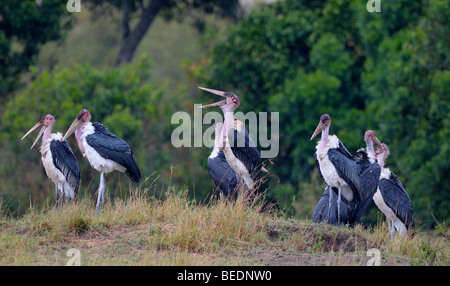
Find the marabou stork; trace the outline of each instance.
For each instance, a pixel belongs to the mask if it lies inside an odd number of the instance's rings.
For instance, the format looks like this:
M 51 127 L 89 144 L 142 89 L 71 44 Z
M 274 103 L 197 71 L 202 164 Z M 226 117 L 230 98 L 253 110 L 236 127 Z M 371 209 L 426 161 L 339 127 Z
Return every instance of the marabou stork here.
M 366 148 L 358 149 L 353 158 L 359 168 L 360 183 L 359 194 L 360 192 L 361 199 L 360 203 L 357 205 L 352 217 L 351 223 L 358 222 L 367 208 L 375 193 L 378 187 L 379 180 L 381 169 L 376 162 L 376 156 L 374 148 L 374 142 L 378 148 L 382 145 L 376 136 L 374 131 L 370 130 L 366 130 L 364 137 L 364 141 L 366 142 Z
M 55 133 L 51 133 L 51 130 L 55 122 L 55 118 L 51 114 L 47 114 L 24 135 L 21 140 L 40 127 L 42 127 L 38 135 L 30 149 L 32 149 L 41 137 L 42 135 L 42 144 L 40 149 L 41 157 L 47 176 L 55 183 L 56 203 L 56 207 L 58 206 L 59 196 L 59 192 L 61 192 L 61 207 L 66 196 L 69 203 L 78 193 L 80 181 L 80 169 L 76 158 L 67 141 L 65 140 L 60 132 Z
M 224 151 L 224 143 L 222 133 L 223 123 L 217 123 L 215 127 L 215 136 L 214 147 L 208 159 L 208 163 L 207 163 L 209 175 L 219 193 L 221 199 L 237 199 L 237 192 L 239 187 L 236 174 L 229 164 L 225 157 Z
M 97 122 L 91 123 L 91 114 L 87 109 L 83 109 L 79 113 L 65 134 L 64 139 L 68 138 L 75 131 L 75 137 L 79 148 L 84 157 L 86 157 L 93 168 L 100 172 L 100 183 L 95 214 L 97 217 L 100 201 L 102 202 L 102 209 L 104 205 L 105 180 L 103 175 L 114 171 L 125 172 L 133 183 L 139 182 L 141 175 L 140 170 L 133 157 L 131 148 L 124 140 L 113 134 L 103 125 Z
M 378 208 L 384 213 L 387 219 L 391 238 L 392 240 L 394 238 L 396 229 L 401 236 L 406 236 L 409 230 L 414 234 L 413 206 L 410 198 L 396 175 L 388 168 L 384 168 L 384 164 L 385 160 L 389 154 L 389 148 L 383 143 L 381 148 L 377 148 L 377 153 L 376 158 L 381 168 L 382 168 L 378 187 L 377 191 L 373 197 L 373 199 Z
M 340 225 L 341 219 L 341 208 L 342 196 L 349 203 L 353 205 L 354 212 L 351 216 L 353 221 L 353 217 L 359 218 L 362 214 L 363 209 L 357 209 L 358 205 L 362 202 L 361 206 L 367 206 L 367 200 L 372 196 L 376 189 L 378 181 L 376 169 L 376 164 L 363 164 L 357 161 L 345 147 L 336 135 L 329 136 L 329 130 L 331 122 L 331 117 L 327 114 L 323 114 L 310 140 L 311 140 L 321 132 L 321 139 L 316 147 L 315 158 L 319 172 L 330 188 L 337 191 L 337 224 Z M 332 192 L 329 191 L 329 210 L 332 206 Z M 364 170 L 364 166 L 371 166 L 371 167 Z M 378 177 L 379 175 L 379 167 L 378 169 Z M 376 142 L 378 145 L 378 138 Z
M 218 102 L 202 106 L 202 108 L 211 107 L 220 107 L 224 114 L 224 123 L 222 135 L 225 141 L 224 152 L 226 158 L 229 164 L 244 181 L 249 189 L 252 190 L 259 179 L 262 167 L 260 153 L 247 131 L 241 122 L 235 122 L 234 117 L 234 111 L 239 105 L 239 98 L 235 94 L 227 92 L 199 87 L 200 89 L 223 97 L 227 99 Z

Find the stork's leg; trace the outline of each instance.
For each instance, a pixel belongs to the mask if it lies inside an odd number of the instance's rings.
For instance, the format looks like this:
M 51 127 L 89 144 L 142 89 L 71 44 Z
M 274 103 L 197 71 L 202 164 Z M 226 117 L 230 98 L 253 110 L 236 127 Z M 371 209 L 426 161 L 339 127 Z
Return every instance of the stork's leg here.
M 55 209 L 59 208 L 58 207 L 59 196 L 59 192 L 57 184 L 55 182 Z
M 332 198 L 334 190 L 333 192 L 332 188 L 329 188 L 329 200 L 328 205 L 329 203 L 328 214 L 328 219 L 327 219 L 330 224 L 331 221 L 331 214 Z
M 65 196 L 64 187 L 62 187 L 63 189 L 62 188 L 61 201 L 61 207 L 63 207 L 65 199 Z
M 338 192 L 337 207 L 337 214 L 338 226 L 340 226 L 340 213 L 341 197 L 341 190 L 342 189 L 338 188 Z
M 68 184 L 64 184 L 63 186 L 63 190 L 65 195 L 66 198 L 67 196 L 67 204 L 70 204 L 71 200 L 71 188 Z M 73 194 L 73 191 L 72 192 Z
M 388 232 L 390 236 L 391 234 L 391 222 L 389 218 L 386 218 L 386 220 L 388 224 Z
M 104 173 L 101 173 L 101 180 L 103 181 L 102 184 L 103 187 L 102 192 L 102 211 L 104 208 L 104 201 L 105 197 L 104 199 L 105 195 L 104 197 L 106 187 L 104 175 Z
M 250 174 L 246 173 L 248 174 L 243 174 L 243 177 L 245 182 L 247 186 L 250 191 L 253 189 L 254 183 L 253 179 L 251 178 Z
M 395 235 L 395 231 L 394 222 L 392 220 L 388 220 L 390 221 L 389 230 L 390 228 L 390 238 L 392 241 Z
M 102 202 L 102 208 L 104 203 L 103 195 L 105 186 L 104 185 L 104 176 L 103 171 L 100 176 L 100 183 L 98 191 L 98 195 L 96 209 L 95 216 L 97 216 L 100 203 L 101 200 Z

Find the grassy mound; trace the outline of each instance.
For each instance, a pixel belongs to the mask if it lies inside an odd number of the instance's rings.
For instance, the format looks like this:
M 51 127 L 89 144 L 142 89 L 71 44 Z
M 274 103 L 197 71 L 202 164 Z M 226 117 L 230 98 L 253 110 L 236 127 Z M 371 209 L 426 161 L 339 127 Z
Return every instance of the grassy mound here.
M 207 203 L 200 203 L 187 199 L 186 192 L 167 192 L 163 198 L 152 197 L 137 189 L 127 200 L 118 199 L 107 203 L 98 217 L 94 216 L 94 201 L 86 198 L 62 208 L 38 210 L 31 207 L 25 216 L 17 219 L 1 215 L 0 220 L 0 265 L 64 265 L 69 261 L 68 250 L 74 248 L 80 251 L 81 265 L 365 265 L 370 258 L 366 251 L 374 247 L 381 252 L 381 265 L 449 265 L 448 229 L 441 225 L 438 234 L 419 233 L 412 237 L 389 239 L 386 222 L 372 228 L 365 228 L 361 225 L 351 228 L 314 223 L 307 219 L 301 220 L 286 218 L 275 211 L 265 208 L 259 203 L 249 205 L 241 201 L 230 203 L 213 200 Z

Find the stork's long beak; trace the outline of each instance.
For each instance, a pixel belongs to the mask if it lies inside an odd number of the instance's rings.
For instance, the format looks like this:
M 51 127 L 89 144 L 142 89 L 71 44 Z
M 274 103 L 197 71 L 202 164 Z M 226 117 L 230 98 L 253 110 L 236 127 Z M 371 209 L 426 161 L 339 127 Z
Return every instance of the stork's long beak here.
M 315 130 L 310 139 L 310 141 L 315 137 L 322 131 L 325 129 L 326 125 L 320 121 Z
M 67 140 L 68 137 L 80 127 L 83 123 L 83 121 L 76 118 L 73 122 L 69 128 L 66 132 L 63 138 L 63 140 Z
M 30 150 L 34 147 L 40 138 L 43 134 L 47 126 L 45 125 L 43 120 L 41 120 L 30 129 L 21 139 L 22 140 L 30 134 L 36 130 L 40 127 L 42 126 L 41 131 L 40 129 L 39 133 L 31 147 Z
M 216 90 L 207 88 L 199 87 L 201 89 L 214 94 L 221 96 L 226 98 L 225 92 L 223 91 Z M 201 106 L 201 108 L 214 107 L 219 107 L 227 104 L 227 100 L 223 100 L 218 102 L 206 105 Z
M 227 100 L 224 100 L 214 103 L 201 106 L 201 108 L 215 107 L 219 107 L 227 104 Z
M 214 94 L 221 96 L 226 98 L 226 97 L 225 93 L 227 92 L 212 89 L 200 87 L 198 88 Z
M 374 143 L 381 148 L 382 148 L 382 145 L 378 138 L 375 136 L 374 137 Z

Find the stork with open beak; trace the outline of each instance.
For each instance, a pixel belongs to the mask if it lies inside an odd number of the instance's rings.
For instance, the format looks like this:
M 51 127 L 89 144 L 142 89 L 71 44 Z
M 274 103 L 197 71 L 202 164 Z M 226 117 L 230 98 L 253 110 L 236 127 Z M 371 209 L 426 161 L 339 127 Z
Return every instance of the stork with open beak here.
M 222 137 L 225 142 L 224 151 L 225 156 L 229 164 L 240 177 L 243 178 L 249 190 L 253 190 L 255 183 L 259 181 L 262 164 L 259 151 L 246 130 L 239 122 L 235 123 L 234 116 L 234 111 L 239 105 L 239 97 L 232 93 L 207 88 L 199 87 L 201 89 L 225 98 L 224 100 L 214 103 L 202 106 L 202 108 L 213 107 L 220 107 L 224 114 L 224 123 L 222 131 Z
M 382 144 L 381 148 L 377 148 L 376 153 L 376 158 L 381 169 L 381 174 L 378 188 L 373 198 L 374 201 L 377 206 L 385 215 L 388 222 L 389 229 L 391 240 L 395 235 L 395 230 L 402 236 L 406 236 L 409 230 L 413 235 L 414 231 L 413 207 L 411 199 L 396 175 L 388 168 L 384 168 L 385 160 L 389 154 L 389 150 L 386 144 Z
M 362 200 L 364 206 L 370 196 L 370 193 L 374 193 L 374 188 L 373 183 L 377 183 L 375 170 L 365 173 L 364 164 L 358 163 L 336 135 L 329 136 L 329 130 L 331 122 L 331 117 L 327 114 L 323 114 L 310 140 L 311 140 L 321 133 L 321 139 L 317 145 L 315 155 L 316 165 L 321 175 L 332 190 L 337 190 L 337 224 L 341 224 L 341 207 L 342 197 L 345 198 L 346 202 L 352 204 L 352 209 L 358 211 L 358 216 L 362 213 L 360 209 L 356 210 L 358 205 Z M 333 198 L 331 190 L 329 193 L 329 209 L 331 209 Z M 379 140 L 377 138 L 374 142 L 378 144 Z M 365 183 L 367 178 L 370 184 Z M 353 213 L 351 217 L 356 216 Z
M 58 205 L 59 200 L 62 206 L 64 202 L 64 198 L 68 197 L 68 202 L 75 197 L 78 193 L 80 181 L 80 171 L 78 163 L 74 154 L 67 141 L 63 138 L 62 133 L 50 133 L 55 122 L 55 118 L 51 114 L 47 114 L 24 135 L 21 140 L 22 140 L 33 132 L 40 128 L 38 135 L 35 140 L 30 149 L 34 147 L 42 136 L 42 144 L 40 150 L 42 162 L 47 175 L 53 182 L 55 184 L 56 202 L 56 208 Z M 61 193 L 61 199 L 60 201 L 59 193 Z
M 64 140 L 75 132 L 75 137 L 80 150 L 84 157 L 86 157 L 93 168 L 100 172 L 100 182 L 95 215 L 97 216 L 100 203 L 104 206 L 104 201 L 105 183 L 104 174 L 109 173 L 114 171 L 125 172 L 131 180 L 136 183 L 140 181 L 141 175 L 140 170 L 133 157 L 132 151 L 129 145 L 124 140 L 113 134 L 103 125 L 97 122 L 91 123 L 91 114 L 87 109 L 83 109 L 79 113 L 67 131 L 64 136 Z

